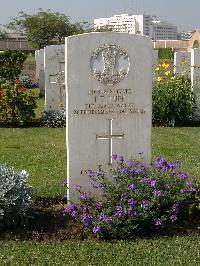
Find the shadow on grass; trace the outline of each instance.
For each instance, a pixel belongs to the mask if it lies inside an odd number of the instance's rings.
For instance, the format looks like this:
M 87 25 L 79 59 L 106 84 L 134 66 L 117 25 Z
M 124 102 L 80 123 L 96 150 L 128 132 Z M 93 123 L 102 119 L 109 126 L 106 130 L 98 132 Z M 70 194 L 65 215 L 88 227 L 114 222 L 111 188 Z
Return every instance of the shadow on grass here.
M 0 230 L 0 240 L 32 240 L 39 241 L 52 240 L 56 241 L 71 240 L 85 240 L 82 231 L 82 226 L 71 219 L 69 217 L 63 216 L 63 210 L 66 205 L 66 200 L 57 198 L 56 199 L 49 201 L 46 199 L 42 199 L 37 203 L 37 207 L 33 206 L 30 212 L 31 219 L 28 226 L 24 227 L 20 227 L 10 230 L 12 229 Z M 163 229 L 154 229 L 147 231 L 141 230 L 137 230 L 131 238 L 125 240 L 144 239 L 152 239 L 165 237 L 182 236 L 186 236 L 196 234 L 200 234 L 200 220 L 197 216 L 191 218 L 178 224 L 173 225 Z M 106 239 L 110 241 L 112 239 Z

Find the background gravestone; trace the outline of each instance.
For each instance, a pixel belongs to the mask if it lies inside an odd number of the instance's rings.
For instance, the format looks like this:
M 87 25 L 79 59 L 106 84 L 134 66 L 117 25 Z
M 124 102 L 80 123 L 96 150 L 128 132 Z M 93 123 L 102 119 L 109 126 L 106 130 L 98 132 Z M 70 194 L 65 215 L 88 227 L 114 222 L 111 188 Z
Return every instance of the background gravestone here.
M 64 108 L 64 110 L 66 105 L 65 102 L 66 98 L 65 89 L 65 56 L 64 45 L 51 45 L 53 46 L 49 46 L 45 47 L 44 51 L 45 65 L 45 110 L 53 110 L 58 111 Z
M 154 69 L 155 71 L 155 69 L 158 65 L 158 50 L 154 50 L 153 48 L 153 55 L 152 53 L 153 58 L 153 62 L 152 66 L 153 70 L 153 79 L 157 78 L 156 77 Z
M 191 73 L 191 52 L 175 52 L 174 55 L 174 74 L 183 75 L 189 77 L 190 77 Z
M 194 116 L 194 120 L 200 121 L 200 49 L 198 48 L 196 48 L 191 50 L 191 77 L 192 91 L 193 89 L 195 93 L 197 98 L 197 109 Z
M 123 154 L 127 159 L 134 158 L 148 162 L 151 160 L 151 128 L 152 106 L 152 49 L 150 39 L 142 36 L 133 35 L 126 33 L 93 33 L 74 36 L 66 38 L 66 81 L 67 99 L 66 104 L 67 124 L 66 128 L 67 148 L 67 173 L 69 185 L 68 196 L 69 200 L 77 200 L 77 194 L 74 194 L 74 185 L 80 184 L 87 191 L 89 182 L 87 175 L 85 174 L 88 169 L 96 169 L 98 164 L 106 166 L 108 171 L 112 163 L 111 154 Z
M 36 50 L 35 53 L 36 69 L 36 78 L 38 81 L 39 86 L 40 90 L 40 93 L 41 91 L 42 95 L 45 95 L 45 80 L 44 63 L 44 49 L 39 49 L 41 50 Z
M 153 48 L 153 65 L 152 63 L 153 68 L 156 68 L 158 64 L 158 50 L 154 50 Z

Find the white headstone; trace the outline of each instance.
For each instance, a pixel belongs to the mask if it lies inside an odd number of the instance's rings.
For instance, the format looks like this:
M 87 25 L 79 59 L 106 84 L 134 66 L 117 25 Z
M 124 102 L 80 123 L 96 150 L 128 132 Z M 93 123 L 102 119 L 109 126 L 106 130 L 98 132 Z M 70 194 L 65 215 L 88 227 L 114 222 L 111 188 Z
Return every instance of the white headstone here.
M 190 77 L 191 73 L 191 53 L 189 52 L 175 52 L 174 55 L 174 74 L 179 75 L 183 75 L 189 77 Z
M 66 84 L 67 96 L 66 105 L 67 123 L 66 127 L 67 149 L 67 174 L 69 185 L 68 200 L 77 200 L 77 195 L 74 191 L 74 185 L 80 185 L 87 191 L 89 181 L 86 173 L 88 169 L 96 169 L 97 165 L 102 165 L 107 166 L 107 170 L 112 164 L 111 154 L 123 154 L 128 159 L 133 158 L 141 160 L 141 156 L 145 162 L 151 161 L 151 152 L 152 94 L 152 51 L 151 42 L 149 38 L 142 36 L 133 35 L 126 33 L 108 33 L 93 33 L 74 36 L 66 38 Z
M 45 94 L 45 80 L 44 63 L 44 49 L 39 49 L 41 50 L 36 50 L 35 53 L 36 69 L 36 78 L 38 81 L 39 86 L 40 90 L 43 95 Z
M 154 50 L 153 48 L 153 65 L 152 63 L 153 68 L 156 68 L 158 64 L 158 50 Z
M 64 108 L 64 110 L 66 105 L 65 102 L 66 99 L 65 88 L 65 47 L 64 45 L 51 45 L 53 46 L 49 46 L 45 47 L 44 51 L 45 63 L 45 110 L 53 110 L 58 111 Z
M 153 79 L 155 79 L 155 69 L 158 65 L 158 50 L 153 49 L 153 55 L 152 53 L 153 57 L 153 62 L 152 66 L 153 70 Z
M 200 49 L 198 48 L 196 48 L 191 50 L 191 79 L 192 89 L 196 95 L 197 99 L 197 109 L 194 116 L 194 120 L 200 121 Z

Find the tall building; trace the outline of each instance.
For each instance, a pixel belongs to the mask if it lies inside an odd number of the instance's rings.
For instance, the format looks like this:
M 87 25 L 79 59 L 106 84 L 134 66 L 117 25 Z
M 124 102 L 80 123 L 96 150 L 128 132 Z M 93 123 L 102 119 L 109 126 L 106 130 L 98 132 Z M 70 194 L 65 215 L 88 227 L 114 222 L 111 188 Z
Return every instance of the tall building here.
M 177 38 L 177 27 L 168 22 L 159 20 L 154 16 L 155 17 L 148 15 L 137 15 L 121 14 L 119 15 L 114 15 L 113 17 L 105 18 L 94 19 L 94 28 L 97 29 L 101 28 L 106 26 L 106 27 L 110 28 L 114 31 L 119 32 L 127 32 L 135 34 L 139 34 L 151 37 L 154 40 L 176 40 Z
M 151 23 L 150 30 L 150 35 L 153 41 L 154 40 L 177 40 L 177 26 L 175 26 L 172 24 L 168 22 L 164 21 L 157 20 L 153 20 Z
M 125 14 L 121 14 L 119 15 L 115 15 L 112 17 L 108 18 L 104 18 L 94 19 L 94 28 L 97 29 L 101 28 L 106 26 L 111 28 L 113 31 L 120 32 L 127 32 L 135 34 L 140 34 L 144 35 L 149 36 L 150 32 L 150 27 L 151 21 L 152 19 L 150 15 L 133 15 Z

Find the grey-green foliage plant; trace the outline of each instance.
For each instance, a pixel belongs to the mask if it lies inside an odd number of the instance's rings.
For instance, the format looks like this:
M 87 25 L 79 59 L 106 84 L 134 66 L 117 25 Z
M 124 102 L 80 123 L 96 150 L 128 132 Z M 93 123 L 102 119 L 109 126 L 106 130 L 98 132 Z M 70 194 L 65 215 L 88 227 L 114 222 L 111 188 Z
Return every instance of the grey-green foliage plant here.
M 160 81 L 157 80 L 154 82 L 152 98 L 153 98 L 153 123 L 158 125 L 171 126 L 178 126 L 185 125 L 191 120 L 195 110 L 196 98 L 194 93 L 191 89 L 191 83 L 189 79 L 183 76 L 179 76 L 177 77 L 173 77 L 169 79 L 164 79 Z
M 26 224 L 28 216 L 27 217 L 27 212 L 29 208 L 32 201 L 31 197 L 32 193 L 31 187 L 27 183 L 28 173 L 24 170 L 17 172 L 12 168 L 5 165 L 0 165 L 0 228 L 17 226 L 21 225 L 23 226 Z
M 52 110 L 50 110 L 43 112 L 42 119 L 42 124 L 43 124 L 48 127 L 52 127 L 54 128 L 61 127 L 65 127 L 66 125 L 66 114 L 64 109 L 62 109 L 58 111 Z

